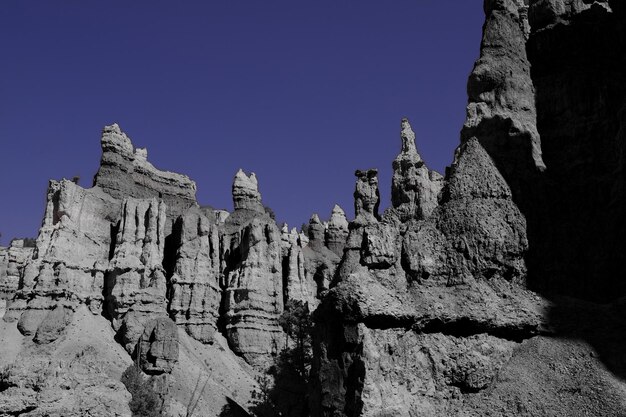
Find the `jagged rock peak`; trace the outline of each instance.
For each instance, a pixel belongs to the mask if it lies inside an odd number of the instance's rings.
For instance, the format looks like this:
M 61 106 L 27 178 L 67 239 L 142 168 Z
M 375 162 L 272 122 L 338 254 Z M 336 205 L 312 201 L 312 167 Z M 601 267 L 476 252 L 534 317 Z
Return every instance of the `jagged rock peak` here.
M 428 217 L 437 205 L 437 197 L 442 187 L 443 182 L 440 175 L 434 171 L 429 170 L 417 151 L 415 143 L 415 135 L 407 118 L 403 118 L 401 122 L 401 139 L 402 143 L 401 152 L 392 163 L 393 171 L 391 199 L 395 214 L 401 221 L 407 221 L 414 218 L 421 219 Z
M 357 178 L 354 195 L 355 213 L 355 222 L 367 224 L 375 221 L 379 218 L 378 213 L 380 198 L 378 183 L 378 169 L 371 169 L 367 170 L 356 170 L 355 175 Z
M 99 169 L 94 179 L 93 186 L 99 186 L 104 192 L 118 200 L 123 200 L 128 197 L 140 199 L 160 198 L 164 200 L 168 206 L 166 233 L 170 232 L 173 221 L 190 207 L 197 205 L 195 196 L 196 190 L 196 183 L 185 175 L 157 169 L 147 160 L 148 153 L 146 148 L 135 148 L 131 140 L 121 129 L 118 124 L 112 124 L 103 128 L 101 139 L 102 155 Z
M 317 214 L 313 214 L 309 221 L 308 230 L 308 235 L 310 242 L 319 242 L 323 244 L 324 240 L 325 230 L 325 226 L 322 222 Z
M 416 136 L 407 118 L 403 118 L 401 121 L 401 134 L 402 146 L 401 153 L 399 156 L 403 154 L 413 155 L 417 155 L 418 158 L 421 159 L 418 153 L 416 148 L 415 141 Z
M 235 210 L 244 209 L 256 211 L 263 213 L 266 212 L 261 201 L 261 195 L 258 190 L 258 181 L 255 173 L 251 173 L 249 176 L 241 169 L 235 175 L 232 188 L 234 206 Z
M 113 151 L 122 155 L 133 155 L 133 145 L 129 137 L 123 132 L 118 124 L 116 123 L 104 127 L 102 132 L 101 143 L 103 151 Z
M 332 211 L 328 226 L 329 229 L 334 228 L 347 230 L 348 226 L 348 222 L 346 217 L 345 212 L 339 205 L 335 204 Z

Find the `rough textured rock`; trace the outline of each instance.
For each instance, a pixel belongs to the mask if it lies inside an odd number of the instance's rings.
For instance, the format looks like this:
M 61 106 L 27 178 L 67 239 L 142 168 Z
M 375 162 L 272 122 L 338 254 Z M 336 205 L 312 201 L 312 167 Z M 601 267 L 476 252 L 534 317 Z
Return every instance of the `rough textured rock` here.
M 212 342 L 214 333 L 217 328 L 221 298 L 221 289 L 219 285 L 220 273 L 220 257 L 218 221 L 214 213 L 203 211 L 197 208 L 191 208 L 184 215 L 180 217 L 175 228 L 180 236 L 176 256 L 174 271 L 170 279 L 169 310 L 170 315 L 179 326 L 183 326 L 190 335 L 196 339 L 205 343 Z
M 223 304 L 224 327 L 230 345 L 235 353 L 242 355 L 248 362 L 259 367 L 268 366 L 272 355 L 277 353 L 283 338 L 278 319 L 283 310 L 282 253 L 280 232 L 273 219 L 262 208 L 254 174 L 249 177 L 239 171 L 236 175 L 233 186 L 233 198 L 235 205 L 235 210 L 226 220 L 220 242 L 223 276 L 221 285 L 224 289 Z M 245 195 L 255 195 L 250 199 L 241 200 L 240 190 L 246 189 Z
M 24 247 L 24 239 L 13 239 L 8 248 L 0 248 L 0 297 L 6 300 L 12 298 L 20 286 L 20 282 L 23 278 L 23 272 L 26 262 L 32 257 L 35 247 Z
M 117 124 L 104 127 L 101 140 L 102 152 L 100 167 L 94 179 L 94 186 L 99 186 L 104 191 L 117 199 L 122 200 L 127 197 L 132 197 L 141 199 L 160 198 L 164 200 L 168 208 L 168 217 L 169 221 L 165 228 L 169 235 L 173 221 L 188 208 L 196 204 L 195 194 L 197 185 L 185 175 L 157 170 L 147 159 L 147 149 L 135 148 L 130 139 L 120 128 Z
M 410 415 L 414 414 L 447 415 L 462 410 L 463 395 L 484 390 L 511 355 L 515 343 L 537 334 L 545 325 L 545 302 L 524 288 L 525 268 L 523 257 L 528 247 L 524 218 L 513 202 L 510 189 L 488 154 L 476 139 L 470 139 L 460 147 L 441 194 L 440 205 L 424 220 L 412 220 L 403 225 L 395 221 L 396 213 L 386 213 L 379 223 L 373 213 L 361 211 L 350 225 L 350 234 L 335 284 L 316 312 L 316 361 L 313 368 L 314 386 L 311 405 L 314 415 Z M 423 357 L 408 373 L 391 372 L 377 362 L 383 355 L 417 357 L 411 353 L 396 353 L 400 349 L 413 350 Z M 377 190 L 364 187 L 363 174 L 357 176 L 356 201 L 368 195 L 377 195 Z M 408 338 L 412 347 L 398 346 L 397 339 Z
M 114 243 L 113 255 L 104 279 L 104 293 L 107 306 L 106 310 L 112 321 L 113 327 L 121 332 L 120 336 L 126 346 L 127 350 L 132 351 L 141 333 L 136 323 L 146 322 L 155 316 L 166 314 L 166 283 L 163 259 L 165 239 L 166 204 L 156 199 L 144 199 L 126 198 L 122 205 L 120 220 L 117 226 L 118 231 Z M 132 313 L 132 317 L 126 317 L 128 313 Z
M 52 342 L 57 339 L 71 321 L 73 313 L 73 311 L 67 308 L 58 305 L 55 309 L 48 311 L 44 318 L 38 326 L 33 341 L 39 344 L 44 344 Z
M 378 187 L 378 179 L 377 175 L 378 171 L 376 169 L 364 170 L 366 171 L 358 170 L 354 172 L 357 179 L 356 189 L 354 193 L 355 205 L 355 218 L 354 222 L 360 224 L 367 224 L 375 221 L 379 218 L 378 209 L 379 211 L 380 197 Z
M 333 208 L 326 232 L 325 237 L 326 246 L 338 256 L 340 257 L 343 255 L 343 251 L 348 233 L 348 222 L 344 210 L 339 205 L 335 205 Z
M 111 223 L 117 216 L 119 209 L 119 203 L 96 187 L 87 191 L 70 181 L 50 181 L 45 214 L 32 257 L 24 266 L 21 283 L 14 297 L 9 303 L 9 308 L 5 320 L 20 320 L 21 324 L 20 328 L 28 334 L 34 334 L 40 322 L 48 312 L 60 303 L 73 310 L 79 302 L 87 304 L 93 312 L 99 314 L 102 304 L 103 278 L 108 262 L 110 247 Z
M 542 292 L 557 293 L 564 291 L 574 296 L 601 301 L 626 295 L 626 284 L 622 278 L 626 272 L 624 235 L 626 231 L 625 206 L 626 104 L 626 58 L 623 51 L 626 47 L 626 18 L 623 1 L 579 1 L 553 0 L 531 2 L 529 15 L 532 31 L 527 46 L 529 60 L 532 65 L 532 79 L 536 88 L 537 126 L 541 135 L 544 159 L 548 167 L 541 180 L 531 185 L 537 190 L 535 198 L 520 204 L 528 219 L 531 248 L 529 259 L 530 280 L 533 287 Z
M 525 41 L 528 32 L 527 13 L 527 6 L 523 0 L 487 0 L 485 4 L 486 21 L 484 25 L 480 56 L 469 78 L 467 89 L 469 100 L 467 111 L 467 118 L 461 133 L 462 142 L 475 137 L 495 160 L 497 166 L 515 191 L 522 186 L 516 182 L 532 176 L 538 171 L 546 169 L 542 158 L 541 141 L 537 128 L 534 88 L 530 72 L 530 64 L 526 55 Z
M 469 280 L 498 278 L 524 285 L 526 274 L 524 256 L 528 248 L 525 219 L 513 202 L 510 190 L 489 156 L 477 140 L 473 139 L 466 142 L 460 149 L 458 158 L 452 166 L 449 179 L 442 192 L 442 204 L 427 221 L 409 226 L 404 244 L 405 266 L 414 279 L 421 281 L 428 279 L 439 280 L 448 284 L 465 282 Z M 446 259 L 442 264 L 436 260 Z
M 235 210 L 244 209 L 265 213 L 264 207 L 261 202 L 261 196 L 258 190 L 258 182 L 255 173 L 251 173 L 250 176 L 246 175 L 243 170 L 240 169 L 236 174 L 233 183 L 232 192 Z
M 139 362 L 145 373 L 154 374 L 170 373 L 178 361 L 179 355 L 179 349 L 178 330 L 175 323 L 168 318 L 158 318 L 146 323 L 138 345 Z
M 393 171 L 391 195 L 392 199 L 392 205 L 402 222 L 415 218 L 420 219 L 428 217 L 437 205 L 437 197 L 443 184 L 443 178 L 437 172 L 429 170 L 417 151 L 415 143 L 415 135 L 407 119 L 402 119 L 401 126 L 401 135 L 402 145 L 401 152 L 393 162 Z

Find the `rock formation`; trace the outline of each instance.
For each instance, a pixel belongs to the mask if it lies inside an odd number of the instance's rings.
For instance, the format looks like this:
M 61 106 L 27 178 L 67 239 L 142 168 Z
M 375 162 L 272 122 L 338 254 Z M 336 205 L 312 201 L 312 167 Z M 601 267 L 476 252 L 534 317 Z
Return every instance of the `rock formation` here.
M 196 208 L 192 208 L 180 217 L 175 228 L 179 234 L 179 239 L 173 275 L 170 279 L 169 313 L 178 325 L 182 325 L 191 336 L 204 343 L 212 342 L 214 333 L 217 329 L 222 292 L 220 286 L 220 256 L 218 220 L 214 213 Z
M 444 177 L 429 169 L 417 151 L 414 132 L 406 119 L 401 120 L 401 151 L 392 163 L 391 206 L 381 216 L 377 169 L 355 171 L 354 218 L 351 222 L 337 205 L 326 222 L 315 213 L 301 230 L 277 227 L 272 211 L 263 205 L 256 175 L 239 170 L 232 181 L 233 212 L 198 206 L 194 182 L 184 175 L 159 170 L 147 161 L 147 149 L 136 148 L 116 124 L 103 128 L 101 165 L 90 190 L 67 180 L 49 182 L 44 220 L 33 249 L 16 239 L 0 253 L 0 415 L 129 415 L 130 394 L 119 381 L 124 369 L 137 363 L 167 402 L 170 415 L 184 415 L 195 386 L 208 382 L 199 400 L 199 415 L 219 415 L 227 403 L 250 408 L 259 375 L 271 374 L 284 388 L 291 382 L 280 369 L 283 348 L 291 346 L 279 323 L 285 306 L 293 300 L 307 305 L 315 322 L 308 398 L 310 416 L 626 415 L 624 302 L 616 299 L 625 295 L 624 272 L 626 121 L 626 8 L 620 0 L 485 0 L 485 20 L 480 56 L 469 78 L 467 116 L 453 162 Z
M 340 257 L 343 255 L 343 251 L 348 233 L 348 222 L 344 211 L 340 206 L 336 205 L 333 208 L 326 232 L 325 237 L 326 246 L 338 256 Z
M 168 215 L 169 221 L 165 228 L 169 235 L 173 221 L 188 208 L 196 204 L 196 184 L 185 175 L 157 170 L 147 159 L 147 149 L 143 148 L 135 149 L 131 141 L 117 124 L 104 127 L 101 140 L 102 156 L 99 169 L 94 179 L 94 184 L 113 197 L 121 200 L 127 197 L 146 199 L 153 198 L 160 198 L 164 200 L 168 208 Z
M 283 337 L 278 319 L 283 310 L 282 253 L 280 232 L 275 223 L 265 211 L 257 187 L 257 181 L 254 173 L 249 176 L 240 170 L 235 177 L 233 184 L 233 198 L 235 210 L 225 221 L 224 232 L 220 240 L 224 294 L 222 302 L 226 335 L 230 345 L 235 353 L 242 355 L 248 362 L 260 367 L 268 365 L 270 357 L 277 353 Z
M 25 239 L 13 239 L 8 248 L 0 248 L 0 298 L 5 300 L 9 298 L 16 292 L 20 285 L 20 280 L 23 275 L 23 270 L 26 263 L 32 256 L 34 251 L 34 247 L 25 247 Z
M 393 206 L 402 222 L 413 218 L 422 219 L 428 217 L 437 205 L 437 197 L 443 184 L 443 179 L 439 173 L 428 169 L 417 151 L 415 143 L 415 135 L 407 119 L 402 119 L 401 126 L 401 135 L 402 145 L 401 152 L 393 162 L 393 173 L 391 194 Z

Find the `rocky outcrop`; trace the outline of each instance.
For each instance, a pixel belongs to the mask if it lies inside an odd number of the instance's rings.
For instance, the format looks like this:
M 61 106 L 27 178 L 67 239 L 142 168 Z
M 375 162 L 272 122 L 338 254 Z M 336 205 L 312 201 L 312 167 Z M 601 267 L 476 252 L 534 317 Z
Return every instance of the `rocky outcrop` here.
M 599 301 L 617 298 L 626 295 L 626 283 L 620 278 L 626 274 L 624 235 L 626 231 L 626 222 L 623 214 L 626 210 L 624 172 L 626 149 L 626 58 L 622 52 L 626 46 L 626 14 L 623 1 L 588 1 L 555 0 L 530 2 L 529 18 L 532 29 L 527 45 L 528 58 L 532 66 L 531 76 L 536 89 L 537 125 L 541 137 L 544 159 L 548 168 L 540 180 L 532 186 L 537 189 L 536 197 L 520 204 L 528 219 L 531 248 L 529 259 L 530 278 L 533 288 L 550 294 L 565 292 L 574 296 Z
M 174 220 L 188 208 L 196 204 L 196 184 L 185 175 L 158 170 L 147 160 L 147 149 L 134 147 L 130 139 L 120 128 L 117 124 L 104 127 L 101 140 L 102 156 L 99 169 L 94 179 L 94 186 L 100 187 L 103 191 L 117 199 L 122 200 L 127 197 L 131 197 L 143 199 L 159 198 L 164 200 L 168 209 L 168 222 L 164 230 L 169 234 Z
M 164 202 L 156 199 L 144 199 L 126 198 L 122 205 L 120 220 L 117 225 L 118 232 L 114 241 L 113 255 L 104 278 L 104 291 L 107 312 L 112 321 L 113 327 L 120 332 L 120 337 L 128 351 L 133 350 L 143 330 L 143 324 L 153 317 L 166 314 L 166 281 L 163 260 L 165 237 L 166 206 Z
M 354 171 L 357 181 L 354 196 L 355 217 L 354 224 L 366 224 L 377 221 L 379 218 L 378 210 L 379 212 L 380 197 L 378 187 L 378 169 L 370 169 L 365 171 L 361 170 Z
M 461 146 L 441 192 L 440 203 L 426 219 L 399 223 L 395 212 L 386 213 L 379 221 L 373 211 L 364 211 L 361 207 L 374 207 L 378 202 L 371 198 L 366 205 L 356 202 L 357 217 L 350 225 L 350 233 L 336 282 L 316 312 L 316 346 L 313 376 L 315 381 L 311 405 L 315 415 L 347 415 L 416 414 L 443 415 L 462 410 L 462 395 L 480 391 L 487 387 L 510 357 L 520 341 L 537 334 L 544 323 L 544 302 L 524 288 L 526 273 L 523 257 L 528 247 L 524 218 L 513 202 L 511 192 L 491 158 L 476 139 L 470 139 Z M 375 176 L 357 172 L 355 200 L 377 194 Z M 387 370 L 405 357 L 420 358 L 406 373 Z M 364 177 L 371 187 L 364 187 Z
M 25 239 L 13 239 L 8 248 L 0 248 L 0 298 L 7 300 L 12 298 L 17 290 L 20 288 L 20 282 L 23 278 L 24 267 L 27 262 L 32 258 L 35 248 L 25 246 Z
M 447 285 L 465 283 L 478 279 L 488 279 L 499 278 L 522 285 L 525 285 L 526 273 L 524 256 L 528 248 L 525 219 L 512 200 L 511 191 L 489 156 L 477 140 L 468 140 L 460 149 L 458 158 L 452 166 L 449 179 L 442 193 L 442 204 L 427 221 L 410 225 L 403 243 L 404 265 L 410 277 L 419 281 L 432 280 L 441 282 Z
M 149 374 L 155 374 L 170 373 L 178 360 L 179 354 L 179 345 L 178 330 L 174 322 L 167 318 L 157 318 L 146 323 L 144 330 L 139 340 L 138 349 L 139 362 L 143 370 Z
M 234 352 L 244 357 L 248 363 L 261 367 L 268 366 L 271 356 L 276 354 L 282 344 L 283 334 L 278 319 L 283 310 L 283 296 L 281 235 L 275 222 L 264 210 L 256 184 L 256 178 L 253 174 L 248 176 L 240 170 L 236 176 L 233 185 L 233 198 L 236 210 L 226 219 L 220 242 L 223 276 L 221 285 L 224 291 L 222 308 L 224 320 L 224 330 L 230 345 Z
M 110 247 L 111 223 L 117 216 L 119 209 L 119 202 L 97 188 L 86 190 L 70 181 L 50 181 L 48 192 L 45 216 L 32 256 L 24 266 L 21 283 L 14 297 L 10 301 L 5 320 L 19 320 L 21 330 L 26 334 L 34 334 L 40 323 L 49 311 L 61 305 L 74 310 L 77 305 L 85 303 L 96 315 L 101 312 L 103 297 L 103 279 L 108 263 Z
M 235 211 L 244 209 L 264 213 L 265 211 L 264 207 L 261 202 L 261 196 L 258 190 L 258 182 L 255 173 L 251 173 L 249 177 L 240 169 L 235 176 L 232 187 L 232 193 Z
M 334 205 L 328 224 L 325 235 L 325 240 L 326 246 L 338 256 L 342 257 L 348 233 L 348 222 L 344 210 L 338 205 Z
M 392 205 L 401 221 L 406 221 L 414 218 L 423 219 L 429 216 L 437 205 L 437 197 L 443 185 L 443 178 L 435 171 L 429 170 L 417 151 L 415 143 L 415 135 L 407 119 L 401 119 L 401 135 L 402 145 L 401 152 L 392 163 L 393 171 L 391 195 Z
M 461 142 L 476 138 L 492 157 L 501 173 L 507 181 L 518 201 L 522 201 L 532 195 L 534 191 L 532 184 L 540 173 L 546 167 L 542 155 L 541 138 L 537 130 L 537 114 L 535 106 L 535 91 L 531 76 L 531 68 L 526 51 L 526 41 L 529 31 L 527 1 L 517 0 L 485 0 L 485 22 L 483 29 L 480 57 L 476 62 L 467 84 L 468 98 L 467 117 L 461 133 Z
M 220 260 L 220 242 L 219 221 L 213 211 L 191 208 L 183 215 L 179 219 L 175 228 L 179 239 L 174 269 L 173 273 L 170 279 L 170 289 L 168 310 L 171 317 L 179 326 L 183 326 L 192 337 L 204 343 L 212 342 L 214 333 L 217 329 L 222 292 L 220 286 L 221 265 Z

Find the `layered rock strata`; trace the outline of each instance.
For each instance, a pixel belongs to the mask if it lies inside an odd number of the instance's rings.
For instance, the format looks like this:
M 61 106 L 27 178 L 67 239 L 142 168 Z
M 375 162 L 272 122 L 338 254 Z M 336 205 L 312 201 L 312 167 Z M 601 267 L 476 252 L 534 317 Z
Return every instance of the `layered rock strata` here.
M 169 234 L 174 220 L 188 208 L 196 204 L 196 184 L 185 175 L 158 170 L 147 160 L 147 149 L 134 147 L 130 139 L 120 128 L 117 124 L 104 127 L 101 140 L 102 154 L 99 170 L 95 176 L 93 185 L 100 187 L 103 191 L 117 199 L 121 200 L 127 197 L 146 199 L 153 198 L 160 198 L 164 200 L 168 208 L 168 217 L 169 221 L 165 228 L 166 232 Z
M 169 314 L 178 325 L 184 326 L 188 334 L 204 343 L 212 342 L 214 333 L 217 329 L 222 292 L 220 285 L 220 278 L 221 270 L 219 221 L 215 213 L 206 209 L 192 208 L 179 218 L 175 227 L 179 237 L 176 250 L 174 271 L 170 278 Z
M 378 204 L 377 180 L 374 172 L 357 171 L 355 197 L 356 219 L 349 225 L 350 233 L 336 282 L 316 312 L 315 359 L 313 370 L 314 387 L 311 405 L 314 415 L 409 415 L 413 414 L 446 415 L 462 410 L 463 394 L 485 389 L 512 355 L 518 343 L 537 334 L 544 324 L 544 301 L 524 288 L 525 268 L 523 257 L 528 247 L 524 219 L 512 200 L 511 192 L 491 158 L 475 138 L 461 146 L 440 195 L 440 204 L 424 219 L 401 223 L 396 213 L 389 211 L 379 219 L 374 209 Z M 418 358 L 405 372 L 387 372 L 386 366 L 397 367 L 405 357 Z
M 20 286 L 20 282 L 23 278 L 24 266 L 33 255 L 35 247 L 26 247 L 24 239 L 13 239 L 8 248 L 0 248 L 0 298 L 6 300 L 11 299 Z
M 230 345 L 234 352 L 241 355 L 251 364 L 262 367 L 268 365 L 271 356 L 277 354 L 283 339 L 282 329 L 278 323 L 279 316 L 283 311 L 283 291 L 281 235 L 276 224 L 265 211 L 258 189 L 255 174 L 248 175 L 239 170 L 233 183 L 234 212 L 226 219 L 220 241 L 222 268 L 221 286 L 223 287 L 222 309 L 225 333 Z

